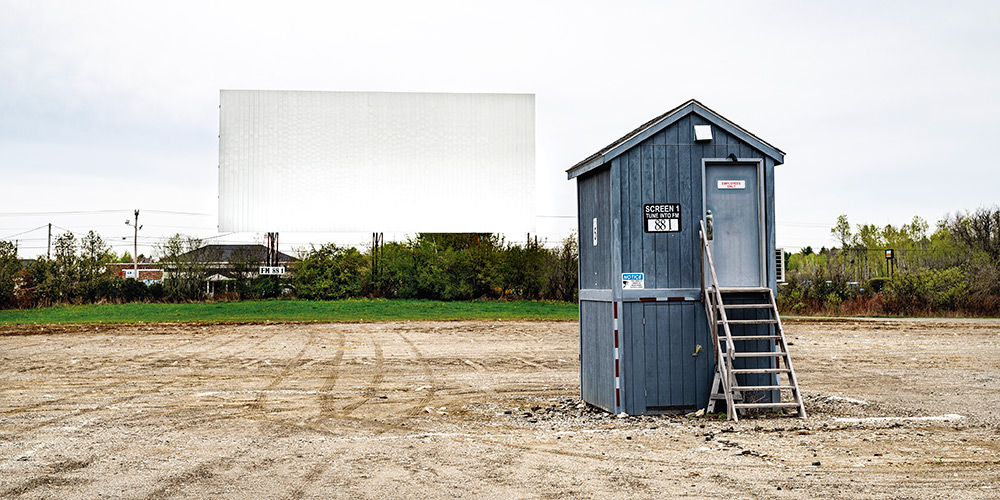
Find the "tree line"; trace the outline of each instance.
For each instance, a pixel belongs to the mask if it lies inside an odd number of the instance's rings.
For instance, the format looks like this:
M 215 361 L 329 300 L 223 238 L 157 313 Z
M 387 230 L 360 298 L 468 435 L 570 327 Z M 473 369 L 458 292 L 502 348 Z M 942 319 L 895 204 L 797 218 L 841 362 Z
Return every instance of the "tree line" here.
M 299 250 L 299 258 L 282 277 L 257 275 L 258 266 L 263 265 L 250 254 L 229 256 L 225 265 L 220 265 L 221 258 L 204 251 L 203 240 L 178 234 L 156 247 L 157 267 L 164 271 L 163 281 L 149 284 L 113 273 L 108 264 L 131 261 L 131 255 L 117 256 L 94 231 L 79 239 L 70 231 L 55 238 L 53 255 L 23 262 L 10 242 L 0 241 L 0 308 L 21 308 L 63 304 L 143 302 L 166 302 L 257 299 L 285 296 L 306 299 L 335 299 L 369 297 L 448 300 L 489 299 L 576 300 L 578 256 L 575 237 L 566 238 L 557 249 L 546 248 L 536 239 L 522 244 L 507 243 L 503 237 L 492 234 L 450 234 L 422 233 L 403 242 L 389 242 L 375 248 L 361 249 L 330 244 Z M 211 277 L 224 273 L 226 280 L 212 287 Z
M 902 226 L 861 224 L 852 227 L 846 215 L 839 216 L 833 231 L 841 246 L 817 251 L 809 247 L 787 257 L 786 283 L 779 287 L 778 302 L 782 312 L 799 314 L 888 315 L 945 315 L 1000 316 L 1000 208 L 994 207 L 950 215 L 937 223 L 932 231 L 927 222 L 918 217 Z
M 366 297 L 449 300 L 490 299 L 577 300 L 578 249 L 575 236 L 565 239 L 557 248 L 546 248 L 536 240 L 515 245 L 494 234 L 450 234 L 422 233 L 408 240 L 364 249 L 327 244 L 298 251 L 299 257 L 284 277 L 256 275 L 261 263 L 249 255 L 231 257 L 225 270 L 213 266 L 219 259 L 196 249 L 203 248 L 202 240 L 177 234 L 156 248 L 158 266 L 167 272 L 162 282 L 149 285 L 111 273 L 107 264 L 132 261 L 130 255 L 117 256 L 93 230 L 80 239 L 68 232 L 55 238 L 52 256 L 23 262 L 10 242 L 0 241 L 0 308 L 107 302 L 159 301 L 169 302 L 206 300 L 211 289 L 206 284 L 215 273 L 223 272 L 230 278 L 210 297 L 215 300 L 238 300 L 287 296 L 305 299 L 335 299 Z M 846 215 L 841 215 L 832 231 L 840 245 L 816 251 L 810 247 L 786 256 L 786 283 L 779 285 L 778 304 L 783 313 L 865 315 L 953 315 L 1000 316 L 1000 207 L 952 214 L 932 227 L 918 216 L 903 226 L 851 225 Z

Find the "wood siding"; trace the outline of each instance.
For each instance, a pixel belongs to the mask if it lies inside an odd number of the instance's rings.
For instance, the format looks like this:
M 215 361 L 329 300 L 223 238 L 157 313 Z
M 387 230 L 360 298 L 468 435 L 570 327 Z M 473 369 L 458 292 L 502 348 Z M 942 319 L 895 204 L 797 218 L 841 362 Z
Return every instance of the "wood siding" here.
M 703 219 L 702 158 L 726 158 L 730 153 L 742 158 L 762 158 L 763 154 L 716 127 L 713 131 L 713 141 L 707 144 L 693 143 L 693 125 L 707 124 L 706 120 L 696 115 L 690 115 L 651 137 L 614 160 L 622 169 L 619 213 L 621 218 L 622 236 L 622 272 L 644 272 L 646 289 L 666 289 L 699 288 L 700 275 L 700 249 L 698 237 L 699 222 Z M 644 233 L 643 205 L 652 203 L 679 203 L 681 207 L 681 233 Z M 768 180 L 773 178 L 773 160 L 765 171 L 766 194 L 772 191 Z M 773 255 L 773 225 L 769 225 L 770 239 L 769 250 Z M 767 214 L 773 214 L 773 196 L 769 196 Z
M 611 289 L 612 243 L 611 234 L 612 214 L 610 205 L 611 186 L 610 182 L 611 174 L 610 169 L 602 169 L 591 174 L 578 178 L 578 194 L 579 218 L 578 223 L 580 270 L 579 285 L 581 289 Z M 597 245 L 593 245 L 593 221 L 596 217 L 598 230 Z
M 714 364 L 714 355 L 707 323 L 701 302 L 630 302 L 625 304 L 622 322 L 623 341 L 622 358 L 623 372 L 624 411 L 630 414 L 694 411 L 707 405 L 711 381 L 711 375 Z
M 584 401 L 609 411 L 613 412 L 615 408 L 613 315 L 612 302 L 580 301 L 581 335 L 581 396 Z

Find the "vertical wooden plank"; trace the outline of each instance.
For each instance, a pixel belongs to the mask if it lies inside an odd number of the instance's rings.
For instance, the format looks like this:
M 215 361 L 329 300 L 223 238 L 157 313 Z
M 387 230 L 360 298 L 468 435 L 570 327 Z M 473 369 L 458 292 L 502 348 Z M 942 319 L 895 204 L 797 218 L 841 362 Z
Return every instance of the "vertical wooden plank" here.
M 593 392 L 594 388 L 592 377 L 592 369 L 594 364 L 594 344 L 595 340 L 592 334 L 593 325 L 592 327 L 591 303 L 588 301 L 580 301 L 580 306 L 581 351 L 580 355 L 581 363 L 581 396 L 585 402 L 596 404 L 596 399 Z
M 642 302 L 629 302 L 629 310 L 632 315 L 632 327 L 630 331 L 631 336 L 629 346 L 632 357 L 632 364 L 628 369 L 630 378 L 629 384 L 629 414 L 646 413 L 646 401 L 647 383 L 651 382 L 647 374 L 650 368 L 646 356 L 646 341 L 648 337 L 646 327 L 649 318 L 646 317 L 646 308 Z
M 669 367 L 670 381 L 669 400 L 671 405 L 679 405 L 683 404 L 684 389 L 688 379 L 695 375 L 689 370 L 685 369 L 683 354 L 684 336 L 690 334 L 684 330 L 683 317 L 672 310 L 669 315 L 667 331 L 669 332 L 669 348 L 667 354 L 670 360 Z M 668 304 L 668 307 L 673 307 L 678 304 Z
M 681 247 L 685 244 L 685 235 L 693 228 L 685 223 L 693 210 L 685 203 L 684 194 L 688 187 L 680 184 L 682 164 L 679 147 L 674 145 L 667 148 L 666 159 L 667 192 L 666 197 L 668 203 L 679 203 L 681 207 L 681 232 L 679 233 L 665 235 L 667 249 L 663 258 L 666 262 L 668 287 L 675 288 L 680 286 L 677 277 L 684 272 L 679 267 L 679 260 L 676 255 Z
M 640 302 L 629 302 L 628 304 L 630 312 L 630 322 L 627 329 L 626 345 L 629 352 L 627 361 L 623 359 L 623 375 L 628 388 L 627 398 L 629 405 L 628 414 L 645 413 L 645 380 L 646 366 L 644 352 L 644 304 Z
M 642 255 L 641 269 L 645 274 L 646 288 L 657 288 L 655 259 L 654 234 L 645 231 L 643 226 L 644 220 L 643 211 L 643 204 L 654 203 L 654 177 L 653 146 L 644 143 L 638 146 L 641 175 L 641 198 L 638 204 L 639 214 L 639 224 L 632 224 L 637 235 L 642 240 Z
M 685 315 L 685 323 L 692 331 L 696 332 L 696 343 L 702 346 L 702 350 L 695 359 L 696 389 L 695 406 L 701 408 L 707 404 L 714 372 L 714 350 L 710 334 L 707 328 L 707 320 L 700 309 L 700 305 L 696 303 L 687 304 Z
M 642 178 L 640 148 L 633 148 L 628 152 L 628 156 L 630 185 L 628 210 L 630 219 L 628 227 L 623 227 L 623 237 L 629 239 L 631 253 L 629 261 L 630 268 L 623 269 L 623 272 L 641 272 L 643 260 L 642 215 Z
M 685 303 L 677 304 L 675 313 L 678 337 L 682 339 L 680 348 L 680 352 L 674 354 L 678 362 L 682 367 L 682 371 L 685 376 L 679 392 L 675 396 L 678 405 L 691 405 L 693 398 L 691 395 L 692 390 L 697 384 L 698 378 L 701 376 L 694 370 L 694 357 L 689 355 L 695 351 L 691 348 L 692 342 L 689 340 L 696 336 L 697 332 L 688 321 L 685 312 Z
M 605 359 L 605 355 L 599 334 L 603 322 L 599 314 L 601 308 L 599 302 L 591 302 L 592 306 L 588 310 L 590 318 L 589 329 L 589 333 L 591 349 L 591 362 L 588 367 L 591 384 L 591 392 L 594 403 L 606 408 L 606 399 L 602 393 L 603 389 L 601 385 L 602 381 L 600 370 Z
M 620 219 L 618 240 L 620 247 L 620 256 L 621 272 L 630 272 L 631 264 L 631 240 L 629 236 L 628 228 L 630 227 L 629 194 L 631 187 L 631 179 L 627 153 L 617 157 L 614 161 L 618 167 L 618 179 L 620 180 L 619 199 L 619 204 L 616 208 L 618 211 Z M 616 285 L 615 289 L 619 291 L 620 287 Z M 616 280 L 620 279 L 620 276 L 615 276 Z
M 590 278 L 593 274 L 591 267 L 593 264 L 593 250 L 587 247 L 587 241 L 589 218 L 591 212 L 589 207 L 590 199 L 588 195 L 589 184 L 587 181 L 587 176 L 581 176 L 576 179 L 577 185 L 579 221 L 578 219 L 579 231 L 579 252 L 581 272 L 579 277 L 580 289 L 587 289 L 591 288 L 595 285 Z
M 665 144 L 670 145 L 679 145 L 679 126 L 676 122 L 664 130 L 665 136 Z
M 667 177 L 666 152 L 667 146 L 658 145 L 654 147 L 653 155 L 654 169 L 654 203 L 675 203 L 667 195 L 667 188 L 668 184 Z M 668 260 L 668 245 L 671 235 L 659 233 L 653 234 L 653 242 L 655 257 L 656 284 L 657 288 L 667 288 L 671 286 L 668 276 L 669 271 Z
M 647 142 L 648 144 L 653 145 L 664 145 L 666 140 L 665 130 L 661 130 L 652 136 Z
M 645 322 L 643 329 L 644 333 L 643 354 L 645 362 L 644 371 L 645 387 L 645 406 L 657 406 L 661 405 L 658 395 L 660 383 L 659 369 L 661 365 L 658 355 L 659 332 L 657 328 L 657 310 L 656 303 L 651 303 L 644 306 Z
M 599 240 L 597 248 L 600 261 L 600 288 L 605 289 L 609 288 L 618 280 L 612 276 L 613 244 L 612 232 L 613 222 L 611 203 L 611 199 L 613 191 L 611 169 L 606 167 L 600 174 L 600 180 L 597 191 L 599 200 L 597 216 L 599 220 Z
M 614 384 L 613 373 L 613 339 L 611 335 L 612 326 L 611 303 L 601 302 L 599 307 L 595 312 L 599 317 L 596 323 L 600 326 L 594 331 L 600 347 L 600 362 L 594 367 L 599 389 L 599 398 L 605 408 L 614 411 L 613 388 Z
M 587 352 L 583 354 L 584 359 L 589 359 L 585 373 L 586 373 L 588 401 L 594 404 L 600 403 L 599 392 L 599 386 L 596 379 L 596 369 L 599 365 L 600 359 L 600 355 L 598 347 L 598 339 L 595 334 L 595 332 L 599 324 L 595 316 L 594 311 L 596 303 L 590 302 L 585 302 L 581 305 L 586 308 L 584 317 L 586 318 L 585 332 Z
M 678 332 L 671 328 L 672 304 L 668 303 L 658 303 L 658 311 L 656 325 L 656 330 L 658 339 L 656 355 L 657 361 L 659 385 L 657 395 L 658 406 L 670 406 L 676 404 L 672 397 L 672 386 L 676 383 L 672 366 L 678 363 L 671 356 L 670 344 L 671 340 Z
M 612 163 L 609 174 L 609 188 L 610 194 L 609 207 L 607 215 L 610 225 L 610 239 L 608 247 L 610 265 L 608 285 L 611 289 L 614 300 L 621 298 L 622 289 L 620 283 L 622 264 L 621 209 L 621 188 L 622 178 L 620 161 L 616 158 Z
M 692 205 L 692 192 L 701 190 L 701 186 L 692 183 L 691 166 L 693 159 L 682 156 L 676 164 L 674 175 L 675 183 L 679 188 L 674 194 L 682 207 L 682 233 L 673 235 L 676 243 L 674 250 L 676 255 L 671 259 L 671 266 L 676 270 L 671 275 L 672 286 L 680 288 L 694 287 L 689 278 L 693 275 L 692 270 L 700 264 L 700 253 L 695 253 L 698 249 L 698 226 L 697 221 L 702 207 Z M 693 137 L 686 136 L 681 132 L 680 139 L 693 141 Z M 699 260 L 692 260 L 693 255 L 699 255 Z M 696 246 L 692 248 L 692 240 Z
M 728 144 L 731 136 L 723 130 L 717 127 L 713 127 L 713 142 L 715 146 L 713 156 L 715 158 L 726 158 L 728 154 Z
M 677 269 L 677 273 L 672 276 L 673 287 L 695 287 L 690 278 L 696 274 L 700 277 L 700 249 L 698 237 L 698 222 L 702 217 L 703 208 L 700 203 L 695 206 L 693 196 L 695 192 L 701 193 L 702 187 L 691 174 L 692 170 L 696 166 L 700 171 L 700 157 L 696 157 L 692 149 L 693 139 L 693 126 L 689 117 L 682 120 L 678 131 L 679 150 L 675 176 L 676 182 L 680 187 L 677 195 L 682 206 L 682 227 L 686 227 L 675 251 L 678 255 L 671 260 L 671 265 Z M 699 257 L 695 261 L 694 256 Z
M 595 403 L 599 403 L 602 407 L 607 408 L 607 403 L 606 398 L 603 393 L 604 389 L 602 386 L 603 378 L 600 371 L 603 367 L 606 357 L 603 347 L 603 343 L 599 333 L 604 322 L 600 315 L 602 308 L 598 302 L 592 302 L 592 307 L 589 308 L 590 323 L 589 332 L 591 340 L 592 358 L 589 368 L 589 375 L 591 382 L 591 390 Z
M 690 207 L 690 209 L 681 211 L 681 224 L 690 229 L 681 236 L 681 257 L 677 279 L 677 286 L 684 288 L 696 288 L 700 286 L 698 282 L 701 277 L 701 240 L 697 237 L 702 217 L 702 207 L 700 202 L 696 202 L 702 190 L 700 175 L 695 175 L 695 171 L 701 172 L 701 161 L 678 164 L 679 185 L 687 187 L 680 194 L 680 201 L 683 206 Z

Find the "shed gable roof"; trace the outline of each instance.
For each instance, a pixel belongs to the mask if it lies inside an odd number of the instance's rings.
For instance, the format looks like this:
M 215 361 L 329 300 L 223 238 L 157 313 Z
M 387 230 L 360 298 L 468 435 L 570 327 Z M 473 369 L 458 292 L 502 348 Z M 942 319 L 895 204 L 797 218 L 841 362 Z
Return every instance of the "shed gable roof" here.
M 692 99 L 683 104 L 651 120 L 609 145 L 578 163 L 566 171 L 568 179 L 572 179 L 604 164 L 610 161 L 639 143 L 690 114 L 696 114 L 718 127 L 752 146 L 775 160 L 775 164 L 783 164 L 784 153 L 780 150 L 705 106 L 696 100 Z

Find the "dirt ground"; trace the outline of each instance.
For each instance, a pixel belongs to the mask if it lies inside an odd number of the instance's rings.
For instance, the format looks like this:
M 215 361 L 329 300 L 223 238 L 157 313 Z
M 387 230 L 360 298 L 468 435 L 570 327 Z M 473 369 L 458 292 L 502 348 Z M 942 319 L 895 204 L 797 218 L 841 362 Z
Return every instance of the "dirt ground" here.
M 996 498 L 1000 498 L 1000 321 L 786 320 L 786 326 L 809 417 L 756 417 L 733 423 L 718 419 L 677 416 L 616 417 L 588 408 L 579 401 L 577 327 L 575 322 L 409 322 L 352 324 L 178 325 L 0 327 L 0 497 L 5 498 L 483 498 Z

